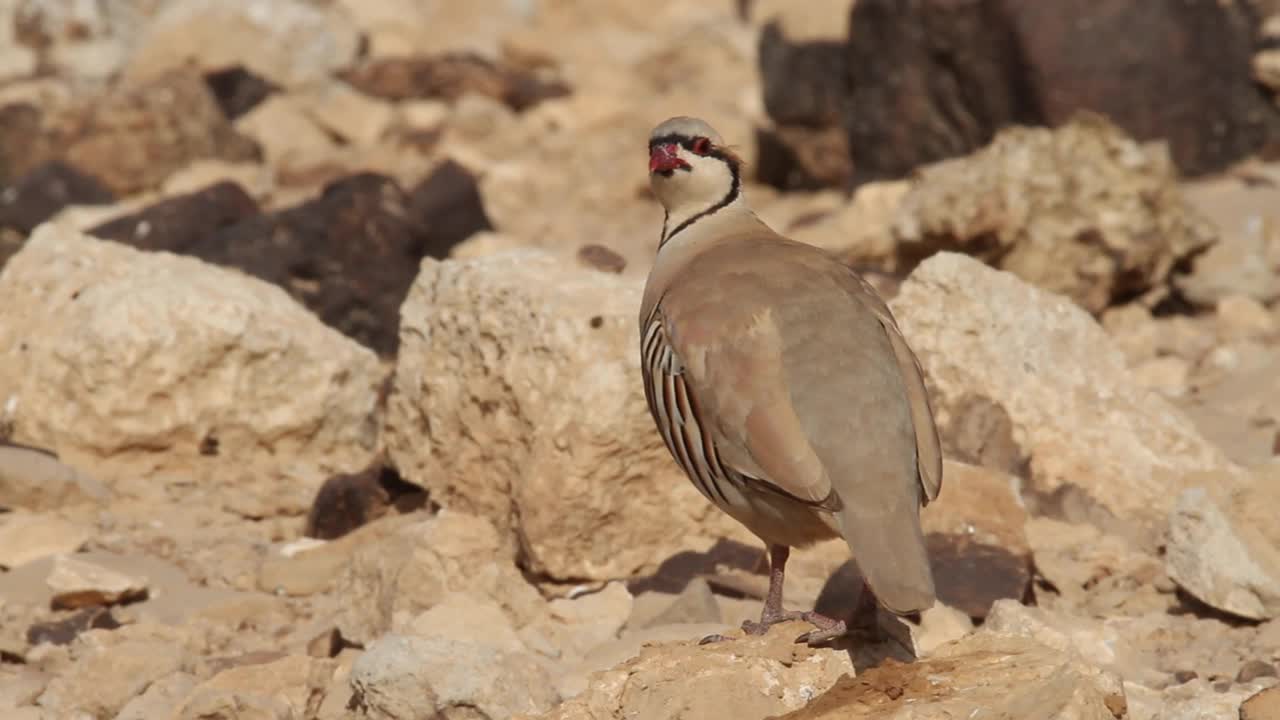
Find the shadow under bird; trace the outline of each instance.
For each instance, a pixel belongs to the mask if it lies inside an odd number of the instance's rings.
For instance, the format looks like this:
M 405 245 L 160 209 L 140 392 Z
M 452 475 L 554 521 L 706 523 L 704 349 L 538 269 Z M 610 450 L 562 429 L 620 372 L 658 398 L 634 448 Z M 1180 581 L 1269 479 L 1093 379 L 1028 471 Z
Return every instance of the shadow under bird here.
M 696 118 L 674 117 L 655 127 L 648 142 L 651 187 L 666 211 L 659 248 L 644 293 L 640 315 L 642 373 L 649 408 L 666 446 L 700 493 L 767 543 L 771 562 L 770 586 L 759 622 L 747 621 L 742 627 L 750 634 L 763 634 L 773 624 L 799 618 L 817 627 L 797 640 L 818 644 L 847 634 L 846 620 L 782 609 L 783 579 L 789 550 L 838 536 L 845 538 L 868 590 L 884 609 L 903 616 L 932 607 L 936 593 L 918 510 L 939 495 L 943 458 L 920 366 L 884 301 L 859 275 L 823 250 L 778 235 L 751 211 L 743 194 L 740 162 L 710 125 Z

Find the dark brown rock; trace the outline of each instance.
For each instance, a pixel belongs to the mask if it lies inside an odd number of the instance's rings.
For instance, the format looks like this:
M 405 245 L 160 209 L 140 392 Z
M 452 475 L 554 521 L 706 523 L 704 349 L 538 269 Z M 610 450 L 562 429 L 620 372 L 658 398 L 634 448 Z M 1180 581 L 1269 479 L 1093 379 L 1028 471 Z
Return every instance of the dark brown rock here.
M 577 253 L 577 259 L 585 266 L 604 272 L 615 274 L 620 274 L 626 267 L 626 259 L 615 251 L 605 246 L 597 244 L 589 244 L 580 247 Z
M 477 232 L 492 230 L 493 226 L 485 212 L 476 177 L 463 166 L 452 160 L 446 160 L 410 192 L 410 210 L 424 233 L 423 254 L 438 259 L 447 259 L 452 248 Z
M 570 91 L 567 85 L 559 81 L 542 79 L 538 73 L 505 64 L 496 63 L 471 53 L 449 53 L 440 55 L 379 59 L 369 62 L 341 74 L 341 78 L 363 93 L 388 100 L 429 99 L 455 100 L 468 92 L 488 96 L 502 102 L 518 112 L 547 99 L 567 95 Z
M 114 195 L 95 178 L 85 174 L 60 161 L 51 161 L 38 166 L 7 187 L 0 185 L 0 228 L 8 228 L 27 235 L 37 226 L 50 218 L 68 205 L 108 204 L 115 201 Z
M 278 91 L 279 87 L 251 72 L 242 66 L 236 66 L 231 68 L 209 73 L 205 76 L 205 80 L 216 99 L 223 113 L 228 119 L 233 120 L 247 113 L 272 94 Z
M 256 202 L 235 182 L 223 181 L 196 192 L 166 199 L 132 214 L 109 221 L 89 230 L 90 235 L 127 244 L 146 250 L 186 253 L 207 243 L 207 238 L 222 229 L 258 215 L 260 211 Z
M 758 43 L 758 63 L 763 89 L 764 106 L 771 119 L 780 124 L 818 128 L 836 126 L 840 123 L 846 91 L 844 77 L 846 42 L 831 40 L 792 42 L 786 37 L 778 20 L 769 23 L 762 29 Z
M 1215 0 L 1184 0 L 1176 3 L 1135 0 L 1004 0 L 1012 29 L 1018 38 L 1033 105 L 1045 124 L 1063 124 L 1078 108 L 1099 111 L 1139 140 L 1167 139 L 1175 162 L 1185 174 L 1200 174 L 1218 170 L 1280 138 L 1280 115 L 1252 79 L 1251 68 L 1259 19 L 1240 3 L 1226 3 Z
M 404 481 L 395 470 L 380 459 L 358 473 L 334 475 L 321 486 L 308 513 L 304 534 L 310 537 L 328 540 L 336 539 L 390 512 L 393 507 L 403 510 L 411 510 L 422 506 L 425 498 L 421 489 Z
M 114 617 L 109 608 L 101 607 L 86 608 L 59 620 L 33 623 L 27 630 L 27 642 L 33 646 L 43 643 L 49 643 L 55 645 L 67 645 L 83 632 L 93 629 L 103 629 L 112 630 L 122 626 Z
M 44 131 L 44 115 L 40 109 L 25 103 L 15 103 L 0 107 L 0 185 L 10 185 L 41 164 L 53 158 L 56 153 L 55 144 L 49 134 Z
M 755 164 L 755 176 L 758 181 L 786 191 L 802 191 L 830 187 L 846 187 L 852 182 L 854 173 L 846 134 L 840 126 L 814 128 L 795 125 L 781 125 L 770 128 L 756 129 L 757 160 Z
M 1180 171 L 1193 175 L 1215 171 L 1280 139 L 1280 115 L 1250 78 L 1250 65 L 1258 19 L 1243 5 L 1206 0 L 1156 4 L 1139 0 L 862 0 L 854 6 L 847 58 L 848 99 L 845 119 L 857 182 L 905 176 L 920 165 L 971 152 L 989 141 L 1000 127 L 1010 124 L 1058 125 L 1082 109 L 1100 113 L 1140 140 L 1167 139 Z
M 1236 676 L 1236 682 L 1246 684 L 1263 677 L 1277 677 L 1278 674 L 1275 665 L 1269 662 L 1257 659 L 1253 659 L 1243 664 Z
M 399 308 L 413 280 L 426 249 L 427 232 L 410 210 L 410 200 L 393 179 L 373 173 L 361 173 L 337 180 L 326 187 L 321 196 L 287 210 L 252 217 L 207 235 L 184 252 L 217 264 L 234 267 L 284 288 L 325 322 L 381 354 L 393 354 L 398 344 Z
M 1038 120 L 1018 57 L 1017 39 L 1003 14 L 1000 0 L 861 0 L 854 6 L 848 48 L 847 65 L 849 94 L 845 118 L 856 183 L 904 176 L 918 166 L 969 152 L 986 144 L 1000 127 L 1007 124 L 1032 123 Z

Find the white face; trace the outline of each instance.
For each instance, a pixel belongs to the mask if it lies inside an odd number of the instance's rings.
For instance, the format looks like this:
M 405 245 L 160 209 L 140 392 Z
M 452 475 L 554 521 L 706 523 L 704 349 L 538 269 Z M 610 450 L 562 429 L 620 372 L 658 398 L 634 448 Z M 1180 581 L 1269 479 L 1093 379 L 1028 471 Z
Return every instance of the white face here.
M 655 195 L 670 215 L 682 215 L 696 213 L 723 201 L 734 189 L 736 182 L 735 171 L 729 156 L 708 137 L 665 136 L 652 139 L 650 147 L 650 182 Z

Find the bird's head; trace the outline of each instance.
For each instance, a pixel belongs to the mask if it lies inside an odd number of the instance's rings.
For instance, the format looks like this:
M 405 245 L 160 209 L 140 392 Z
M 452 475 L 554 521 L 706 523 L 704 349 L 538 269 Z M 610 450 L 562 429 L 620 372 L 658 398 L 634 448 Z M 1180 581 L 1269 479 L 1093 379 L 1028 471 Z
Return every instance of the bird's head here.
M 733 202 L 740 193 L 740 159 L 726 147 L 720 135 L 705 121 L 689 117 L 673 117 L 656 126 L 649 137 L 649 170 L 651 187 L 670 217 L 690 217 L 705 210 Z

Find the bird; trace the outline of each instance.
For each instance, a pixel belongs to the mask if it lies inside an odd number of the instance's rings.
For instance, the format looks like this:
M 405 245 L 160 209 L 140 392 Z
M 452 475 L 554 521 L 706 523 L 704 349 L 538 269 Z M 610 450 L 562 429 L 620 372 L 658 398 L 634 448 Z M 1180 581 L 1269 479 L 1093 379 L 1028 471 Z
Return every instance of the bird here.
M 824 539 L 843 537 L 864 582 L 859 608 L 881 606 L 898 616 L 910 616 L 931 608 L 937 598 L 919 510 L 938 497 L 942 484 L 942 453 L 921 366 L 886 303 L 860 275 L 825 250 L 781 236 L 752 211 L 743 192 L 743 163 L 715 129 L 701 119 L 677 115 L 655 126 L 648 140 L 650 188 L 665 211 L 661 235 L 643 293 L 639 316 L 641 372 L 648 409 L 667 449 L 701 495 L 764 541 L 770 561 L 769 587 L 759 621 L 746 620 L 741 627 L 749 635 L 762 635 L 779 622 L 799 619 L 815 627 L 796 641 L 823 644 L 851 633 L 846 619 L 783 609 L 784 568 L 792 548 L 804 548 Z

